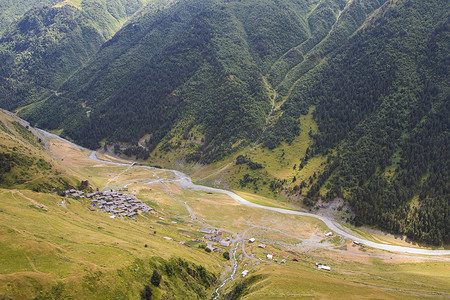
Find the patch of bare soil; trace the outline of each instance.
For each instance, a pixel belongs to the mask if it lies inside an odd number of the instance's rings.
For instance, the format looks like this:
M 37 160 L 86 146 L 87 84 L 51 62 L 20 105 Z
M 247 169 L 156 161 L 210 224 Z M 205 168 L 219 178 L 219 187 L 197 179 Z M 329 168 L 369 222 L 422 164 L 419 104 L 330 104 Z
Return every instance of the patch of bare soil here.
M 354 215 L 352 212 L 351 207 L 346 203 L 344 199 L 340 198 L 336 198 L 333 200 L 328 202 L 321 200 L 318 201 L 315 208 L 314 213 L 333 220 L 346 223 L 348 219 L 352 218 Z

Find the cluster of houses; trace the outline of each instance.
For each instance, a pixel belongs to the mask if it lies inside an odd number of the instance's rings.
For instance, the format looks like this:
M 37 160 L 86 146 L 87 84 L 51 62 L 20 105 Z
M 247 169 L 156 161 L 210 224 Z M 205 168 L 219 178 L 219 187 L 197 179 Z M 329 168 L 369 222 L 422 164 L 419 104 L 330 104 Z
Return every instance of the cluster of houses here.
M 148 212 L 154 210 L 143 202 L 135 197 L 134 195 L 121 193 L 122 192 L 100 192 L 95 192 L 84 195 L 91 200 L 91 206 L 88 208 L 93 211 L 97 208 L 103 212 L 112 213 L 111 218 L 120 217 L 129 217 L 134 219 L 134 216 L 138 214 L 138 211 L 144 212 Z
M 220 245 L 221 246 L 225 247 L 229 247 L 231 242 L 230 238 L 226 238 L 222 237 L 223 233 L 217 229 L 213 229 L 203 228 L 199 231 L 206 234 L 202 237 L 206 240 L 208 240 L 206 243 L 208 248 L 212 250 L 215 250 L 215 243 Z
M 77 199 L 81 198 L 85 198 L 84 193 L 83 191 L 72 189 L 68 190 L 65 191 L 65 196 L 68 197 L 79 198 Z
M 273 260 L 278 263 L 278 259 L 274 258 L 277 255 L 274 253 L 270 253 L 266 251 L 263 253 L 266 255 L 266 259 L 269 260 Z M 282 257 L 282 261 L 281 259 L 280 264 L 285 264 L 287 259 L 289 258 L 289 255 L 285 253 L 281 253 L 280 256 Z M 258 248 L 266 249 L 266 245 L 262 243 L 261 242 L 258 246 Z M 256 240 L 255 238 L 251 238 L 247 241 L 250 243 L 254 243 Z M 299 261 L 298 257 L 293 257 L 292 260 L 297 262 Z

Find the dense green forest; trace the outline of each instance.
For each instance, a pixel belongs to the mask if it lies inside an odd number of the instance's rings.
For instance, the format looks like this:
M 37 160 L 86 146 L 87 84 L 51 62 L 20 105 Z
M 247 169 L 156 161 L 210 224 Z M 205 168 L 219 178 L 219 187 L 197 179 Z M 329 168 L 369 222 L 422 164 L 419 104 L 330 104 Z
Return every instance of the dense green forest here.
M 3 62 L 0 66 L 0 106 L 11 109 L 21 108 L 20 115 L 41 127 L 62 130 L 62 134 L 87 147 L 98 148 L 101 142 L 129 144 L 124 153 L 144 158 L 180 150 L 188 162 L 210 163 L 218 161 L 257 142 L 268 152 L 293 142 L 301 133 L 301 117 L 311 112 L 318 131 L 308 130 L 312 143 L 304 154 L 299 156 L 294 168 L 304 168 L 314 158 L 323 159 L 325 165 L 305 182 L 272 177 L 266 181 L 277 182 L 277 191 L 285 190 L 304 198 L 304 204 L 313 205 L 317 199 L 346 198 L 354 209 L 354 223 L 376 225 L 385 230 L 406 234 L 414 240 L 435 244 L 450 243 L 449 166 L 449 88 L 448 84 L 449 48 L 449 4 L 443 0 L 401 0 L 397 1 L 371 0 L 350 1 L 342 0 L 209 0 L 151 1 L 145 6 L 139 1 L 122 1 L 84 0 L 79 7 L 32 9 L 19 21 L 10 26 L 0 41 L 0 53 Z M 264 173 L 264 161 L 242 160 L 238 163 Z M 261 137 L 273 100 L 275 108 Z M 137 146 L 138 141 L 146 134 L 145 147 Z M 251 176 L 239 180 L 246 183 Z
M 298 116 L 302 107 L 316 104 L 315 117 L 321 132 L 315 136 L 311 154 L 329 154 L 331 149 L 336 149 L 327 168 L 308 192 L 308 198 L 313 199 L 319 197 L 321 188 L 326 184 L 329 190 L 326 197 L 331 199 L 337 196 L 348 198 L 356 213 L 355 223 L 375 224 L 386 230 L 405 233 L 413 239 L 434 244 L 450 241 L 449 169 L 450 165 L 449 148 L 449 103 L 450 97 L 448 83 L 449 24 L 448 5 L 447 1 L 403 1 L 394 6 L 386 6 L 370 22 L 329 60 L 299 84 L 283 107 L 285 113 L 279 122 L 285 118 Z
M 7 29 L 10 24 L 19 19 L 29 10 L 35 7 L 39 7 L 51 5 L 58 3 L 61 0 L 0 0 L 0 35 Z
M 95 54 L 106 39 L 96 30 L 92 21 L 81 11 L 71 6 L 65 6 L 61 8 L 46 8 L 30 10 L 25 16 L 7 30 L 0 40 L 0 54 L 2 62 L 0 66 L 0 92 L 3 96 L 0 101 L 2 106 L 7 109 L 12 109 L 29 104 L 38 99 L 47 97 L 63 83 L 68 76 L 85 64 L 91 55 Z
M 191 161 L 209 162 L 218 160 L 249 144 L 259 136 L 271 106 L 263 76 L 267 73 L 270 82 L 276 83 L 275 76 L 281 76 L 302 62 L 292 60 L 289 65 L 281 57 L 290 57 L 293 51 L 306 56 L 320 50 L 326 53 L 342 44 L 364 22 L 364 16 L 381 5 L 381 1 L 369 0 L 346 6 L 346 2 L 324 1 L 296 1 L 292 0 L 274 1 L 179 1 L 158 11 L 152 6 L 145 8 L 105 44 L 89 65 L 69 79 L 61 88 L 63 95 L 59 97 L 53 96 L 48 100 L 23 112 L 22 116 L 46 128 L 64 128 L 63 134 L 87 146 L 95 148 L 104 137 L 109 141 L 135 144 L 145 133 L 151 133 L 149 148 L 151 152 L 161 142 L 162 149 L 168 151 L 179 146 L 169 143 L 172 136 L 171 129 L 183 121 L 183 135 L 190 136 L 192 127 L 201 126 L 204 137 L 201 142 L 192 143 L 187 158 Z M 353 25 L 344 33 L 338 34 L 340 23 Z M 275 131 L 269 131 L 273 137 L 284 137 Z M 277 141 L 267 141 L 266 144 L 277 145 Z M 295 127 L 296 120 L 290 120 L 289 124 Z M 354 10 L 358 13 L 358 17 L 352 18 Z
M 123 22 L 143 5 L 138 1 L 127 1 L 83 0 L 79 7 L 68 5 L 53 7 L 48 6 L 32 8 L 5 30 L 0 40 L 0 103 L 1 107 L 11 110 L 46 99 L 56 91 L 73 73 L 81 68 L 119 28 Z M 48 4 L 55 3 L 47 0 Z

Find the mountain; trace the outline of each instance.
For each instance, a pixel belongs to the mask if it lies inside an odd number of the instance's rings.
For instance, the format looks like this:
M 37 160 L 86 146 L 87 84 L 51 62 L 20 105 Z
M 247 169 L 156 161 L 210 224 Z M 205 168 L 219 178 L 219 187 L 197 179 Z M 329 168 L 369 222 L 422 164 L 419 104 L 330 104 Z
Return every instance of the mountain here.
M 444 1 L 401 1 L 397 3 L 386 3 L 348 43 L 317 69 L 306 76 L 293 90 L 289 99 L 282 107 L 284 113 L 279 122 L 286 118 L 299 116 L 302 107 L 315 105 L 314 118 L 317 122 L 319 133 L 314 136 L 315 143 L 302 161 L 306 161 L 315 155 L 327 155 L 329 161 L 324 171 L 310 188 L 306 198 L 324 197 L 331 199 L 337 196 L 347 198 L 355 209 L 357 223 L 376 224 L 389 231 L 403 232 L 413 239 L 436 244 L 450 241 L 449 166 L 449 105 L 450 96 L 448 82 L 449 24 L 448 3 Z
M 87 0 L 73 3 L 67 1 L 51 7 L 46 6 L 33 8 L 28 11 L 19 19 L 11 24 L 0 39 L 0 82 L 1 106 L 10 110 L 30 104 L 47 98 L 55 92 L 72 74 L 86 64 L 93 55 L 99 50 L 103 43 L 113 35 L 127 18 L 138 10 L 143 5 L 138 1 L 118 1 Z
M 34 7 L 39 7 L 51 5 L 56 4 L 60 0 L 17 0 L 13 1 L 7 0 L 0 0 L 0 35 L 5 31 L 10 24 L 19 19 L 29 10 Z
M 342 198 L 347 199 L 355 215 L 346 219 L 359 225 L 368 224 L 396 233 L 403 233 L 413 240 L 436 245 L 450 242 L 449 155 L 449 104 L 450 96 L 448 82 L 449 24 L 448 3 L 444 1 L 388 1 L 371 15 L 356 33 L 340 47 L 324 57 L 315 67 L 299 78 L 286 94 L 285 100 L 275 112 L 262 140 L 266 149 L 251 151 L 245 157 L 247 166 L 240 164 L 228 171 L 236 180 L 231 179 L 232 187 L 277 194 L 283 193 L 292 199 L 299 199 L 312 208 L 318 208 L 326 201 Z M 300 127 L 299 136 L 293 129 Z M 282 82 L 278 88 L 283 93 Z M 262 169 L 254 170 L 259 165 Z
M 322 202 L 344 197 L 351 206 L 353 223 L 374 225 L 392 232 L 405 234 L 417 241 L 436 244 L 450 242 L 449 173 L 450 160 L 448 154 L 449 125 L 448 50 L 449 5 L 447 1 L 317 0 L 306 1 L 286 0 L 244 0 L 240 1 L 196 0 L 164 1 L 150 1 L 132 14 L 120 30 L 110 38 L 95 25 L 103 14 L 89 15 L 82 4 L 79 20 L 87 20 L 86 13 L 99 34 L 106 40 L 82 67 L 58 82 L 58 93 L 14 98 L 4 91 L 2 107 L 20 108 L 19 114 L 39 126 L 60 131 L 62 135 L 91 148 L 113 144 L 117 150 L 128 147 L 124 152 L 163 164 L 201 163 L 212 172 L 205 182 L 224 185 L 281 198 L 285 196 L 313 208 Z M 9 41 L 1 40 L 0 47 L 7 47 Z M 39 68 L 31 67 L 27 74 Z M 14 66 L 4 73 L 11 74 Z
M 0 81 L 0 88 L 3 95 L 9 95 L 2 99 L 2 106 L 9 109 L 27 105 L 38 99 L 47 97 L 55 91 L 66 80 L 67 76 L 74 72 L 87 62 L 90 56 L 96 53 L 105 40 L 105 39 L 95 27 L 93 22 L 81 11 L 71 6 L 65 6 L 61 8 L 45 8 L 31 10 L 16 24 L 9 29 L 0 40 L 0 51 L 2 59 Z
M 171 142 L 173 135 L 189 137 L 181 140 L 188 159 L 209 162 L 217 160 L 256 140 L 259 136 L 271 107 L 270 87 L 263 77 L 272 69 L 272 74 L 289 71 L 289 65 L 282 69 L 281 57 L 294 48 L 303 46 L 305 54 L 315 50 L 314 45 L 330 40 L 324 32 L 331 34 L 339 30 L 332 24 L 349 22 L 362 24 L 363 20 L 353 20 L 347 11 L 362 5 L 331 1 L 248 1 L 178 1 L 166 9 L 158 11 L 142 12 L 143 16 L 133 19 L 105 44 L 90 64 L 67 81 L 61 89 L 63 97 L 53 97 L 22 114 L 27 118 L 46 128 L 64 128 L 64 134 L 89 147 L 97 147 L 100 140 L 134 143 L 150 132 L 148 144 L 151 151 L 160 143 L 162 150 L 179 149 L 178 142 Z M 343 43 L 358 26 L 354 26 L 330 43 L 335 47 Z M 375 9 L 381 1 L 370 1 L 363 13 Z M 54 117 L 57 106 L 58 118 Z
M 398 298 L 398 294 L 424 297 L 449 295 L 449 262 L 443 257 L 389 252 L 367 246 L 372 242 L 408 247 L 412 254 L 422 246 L 448 250 L 450 242 L 449 59 L 449 2 L 442 0 L 69 0 L 62 2 L 0 1 L 18 9 L 14 14 L 4 9 L 0 15 L 11 17 L 0 39 L 0 106 L 11 109 L 31 122 L 91 148 L 104 148 L 95 153 L 55 138 L 51 139 L 8 111 L 0 111 L 0 299 L 211 299 L 217 289 L 219 298 L 230 299 L 279 297 L 354 298 Z M 129 218 L 119 211 L 109 212 L 87 197 L 72 197 L 62 191 L 74 187 L 85 192 L 118 190 L 135 196 L 154 209 Z M 232 190 L 255 205 L 246 206 L 213 189 L 182 189 L 184 178 L 169 170 L 148 167 L 149 164 L 188 171 L 195 181 Z M 351 235 L 345 239 L 315 218 L 281 213 L 277 209 L 310 211 L 334 216 Z M 137 159 L 138 163 L 119 164 L 112 152 Z M 371 230 L 351 226 L 367 224 Z M 379 228 L 396 236 L 373 230 Z M 257 243 L 246 242 L 252 236 Z M 230 242 L 218 245 L 222 238 Z

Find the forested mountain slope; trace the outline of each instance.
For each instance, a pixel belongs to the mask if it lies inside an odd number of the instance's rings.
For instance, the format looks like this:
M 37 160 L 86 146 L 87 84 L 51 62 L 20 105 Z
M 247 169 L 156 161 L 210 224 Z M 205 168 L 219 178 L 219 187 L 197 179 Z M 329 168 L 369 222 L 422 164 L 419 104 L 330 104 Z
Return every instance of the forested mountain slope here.
M 322 49 L 321 42 L 333 50 L 340 45 L 363 23 L 365 14 L 380 6 L 382 1 L 370 0 L 347 3 L 343 1 L 296 1 L 292 0 L 274 1 L 190 1 L 178 1 L 168 8 L 156 12 L 152 9 L 133 20 L 104 45 L 92 63 L 72 77 L 62 88 L 64 97 L 53 97 L 23 114 L 28 118 L 47 128 L 64 128 L 63 134 L 91 147 L 96 147 L 102 139 L 134 143 L 147 133 L 152 133 L 148 145 L 152 151 L 161 141 L 165 150 L 177 148 L 179 143 L 169 143 L 174 134 L 171 130 L 175 127 L 180 129 L 177 134 L 185 137 L 187 159 L 208 162 L 219 159 L 254 140 L 260 135 L 271 106 L 268 88 L 264 83 L 263 75 L 270 73 L 270 81 L 276 82 L 272 77 L 281 76 L 302 62 L 292 60 L 286 66 L 283 57 L 289 57 L 299 46 L 306 56 L 313 49 Z M 353 23 L 339 38 L 331 39 L 341 23 Z M 363 9 L 363 18 L 353 18 L 352 10 Z M 197 136 L 194 141 L 188 137 Z M 54 117 L 58 109 L 58 118 Z
M 326 168 L 309 190 L 307 197 L 313 199 L 322 196 L 330 199 L 340 195 L 347 198 L 355 209 L 358 223 L 376 224 L 387 230 L 406 233 L 409 237 L 426 242 L 438 244 L 443 240 L 448 243 L 450 239 L 449 156 L 449 103 L 450 97 L 448 81 L 449 51 L 449 5 L 447 1 L 398 1 L 385 5 L 356 35 L 329 60 L 307 76 L 296 86 L 288 100 L 282 108 L 284 113 L 279 122 L 286 118 L 296 118 L 303 112 L 301 108 L 316 105 L 314 117 L 319 127 L 319 133 L 313 137 L 315 142 L 303 162 L 316 155 L 332 153 Z
M 82 1 L 67 1 L 60 3 L 53 7 L 37 7 L 30 10 L 16 22 L 12 23 L 0 39 L 0 106 L 10 110 L 47 98 L 77 70 L 87 63 L 90 58 L 100 49 L 101 45 L 115 33 L 126 19 L 139 9 L 143 4 L 139 1 L 123 1 L 86 0 Z
M 19 19 L 30 9 L 34 7 L 41 7 L 47 5 L 51 5 L 55 4 L 61 0 L 0 0 L 0 36 L 11 23 Z
M 10 109 L 26 105 L 33 102 L 37 99 L 47 97 L 62 84 L 67 77 L 87 62 L 90 56 L 95 53 L 106 40 L 95 27 L 94 23 L 81 11 L 71 6 L 65 6 L 61 8 L 52 8 L 34 9 L 30 11 L 16 24 L 10 27 L 0 40 L 1 69 L 0 78 L 0 91 L 3 97 L 0 101 L 5 108 Z

